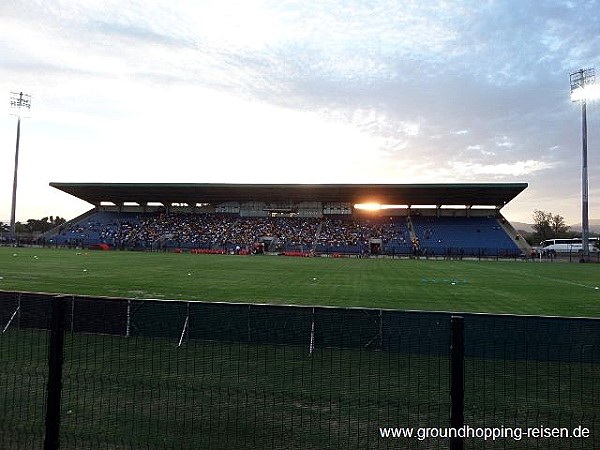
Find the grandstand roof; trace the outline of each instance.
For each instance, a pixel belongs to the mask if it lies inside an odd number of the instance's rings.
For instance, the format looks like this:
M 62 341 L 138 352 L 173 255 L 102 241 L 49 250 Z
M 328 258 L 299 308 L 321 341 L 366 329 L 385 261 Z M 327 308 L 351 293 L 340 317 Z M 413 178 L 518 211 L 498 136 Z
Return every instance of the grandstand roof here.
M 527 183 L 451 184 L 222 184 L 150 183 L 70 183 L 50 182 L 51 186 L 97 206 L 104 202 L 110 202 L 117 205 L 131 202 L 140 204 L 155 203 L 169 204 L 182 203 L 193 205 L 200 203 L 218 204 L 230 201 L 300 202 L 305 201 L 362 203 L 374 202 L 391 205 L 455 205 L 503 207 L 527 187 Z

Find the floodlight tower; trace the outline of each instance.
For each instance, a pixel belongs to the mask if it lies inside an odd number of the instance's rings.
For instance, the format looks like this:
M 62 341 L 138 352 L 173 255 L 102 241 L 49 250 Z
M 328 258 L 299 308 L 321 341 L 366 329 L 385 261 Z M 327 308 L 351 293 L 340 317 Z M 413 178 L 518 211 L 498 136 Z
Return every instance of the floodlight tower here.
M 571 101 L 581 102 L 582 120 L 582 255 L 581 262 L 585 262 L 589 257 L 589 241 L 588 194 L 588 174 L 587 151 L 587 128 L 586 105 L 587 100 L 595 98 L 597 94 L 597 87 L 595 84 L 595 73 L 594 68 L 588 68 L 579 70 L 570 74 Z
M 12 115 L 16 115 L 18 119 L 17 126 L 16 146 L 15 155 L 14 172 L 13 181 L 12 200 L 10 224 L 9 241 L 16 244 L 16 231 L 15 226 L 17 181 L 19 148 L 20 138 L 20 125 L 22 117 L 28 117 L 22 113 L 27 113 L 30 111 L 31 103 L 31 96 L 22 92 L 11 92 L 10 97 L 10 109 Z

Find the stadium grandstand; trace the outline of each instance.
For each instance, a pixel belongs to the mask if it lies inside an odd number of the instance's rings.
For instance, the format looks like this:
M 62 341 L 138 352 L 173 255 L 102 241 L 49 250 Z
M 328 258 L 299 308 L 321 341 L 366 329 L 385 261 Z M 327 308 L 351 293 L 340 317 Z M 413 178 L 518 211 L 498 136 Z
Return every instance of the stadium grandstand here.
M 42 236 L 44 245 L 92 248 L 163 251 L 185 251 L 201 253 L 264 253 L 297 256 L 321 255 L 352 256 L 396 255 L 438 257 L 513 257 L 529 253 L 528 244 L 501 214 L 501 209 L 526 188 L 527 183 L 462 184 L 223 184 L 70 183 L 52 182 L 51 186 L 93 205 L 89 211 Z

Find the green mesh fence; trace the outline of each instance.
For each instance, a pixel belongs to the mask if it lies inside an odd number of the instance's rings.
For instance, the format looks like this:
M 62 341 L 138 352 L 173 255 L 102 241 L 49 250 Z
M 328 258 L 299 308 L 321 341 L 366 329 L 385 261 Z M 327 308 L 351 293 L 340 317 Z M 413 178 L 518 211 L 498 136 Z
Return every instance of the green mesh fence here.
M 450 361 L 451 325 L 450 314 L 377 310 L 63 297 L 64 358 L 60 410 L 60 449 L 68 449 L 449 449 L 450 439 L 438 437 L 382 437 L 382 428 L 402 427 L 443 429 L 450 426 Z M 464 439 L 464 448 L 554 448 L 600 449 L 600 320 L 477 315 L 464 315 L 464 419 L 469 427 L 584 427 L 592 431 L 587 438 Z M 51 298 L 32 294 L 0 293 L 0 385 L 0 449 L 43 449 L 44 435 Z
M 2 333 L 0 339 L 0 448 L 13 449 L 38 449 L 43 448 L 45 432 L 45 420 L 46 390 L 48 375 L 48 354 L 49 334 L 50 316 L 50 304 L 40 302 L 38 297 L 25 294 L 10 294 L 0 299 L 0 325 Z
M 465 360 L 465 422 L 474 427 L 516 428 L 538 430 L 539 436 L 515 436 L 520 439 L 501 439 L 483 442 L 472 439 L 468 448 L 503 449 L 507 448 L 580 449 L 600 448 L 600 321 L 552 318 L 496 316 L 465 316 L 465 344 L 467 356 Z M 562 428 L 571 432 L 579 426 L 591 430 L 590 436 L 585 439 L 554 438 L 546 435 Z

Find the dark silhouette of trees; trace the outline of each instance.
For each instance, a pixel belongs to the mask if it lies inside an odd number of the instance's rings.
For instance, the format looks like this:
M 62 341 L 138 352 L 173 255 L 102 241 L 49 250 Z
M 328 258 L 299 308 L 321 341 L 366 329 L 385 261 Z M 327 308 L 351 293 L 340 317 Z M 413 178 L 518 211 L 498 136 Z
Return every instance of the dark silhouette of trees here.
M 44 217 L 40 219 L 28 219 L 25 223 L 17 222 L 15 224 L 15 231 L 18 233 L 43 233 L 48 231 L 55 227 L 66 223 L 65 219 L 59 216 L 50 216 L 48 217 Z M 7 226 L 7 232 L 8 230 L 8 224 Z
M 536 209 L 533 214 L 533 218 L 534 222 L 533 226 L 534 232 L 532 238 L 533 242 L 541 242 L 547 239 L 562 238 L 570 237 L 569 232 L 569 227 L 565 223 L 564 217 L 558 214 L 554 214 L 551 212 L 542 211 Z

